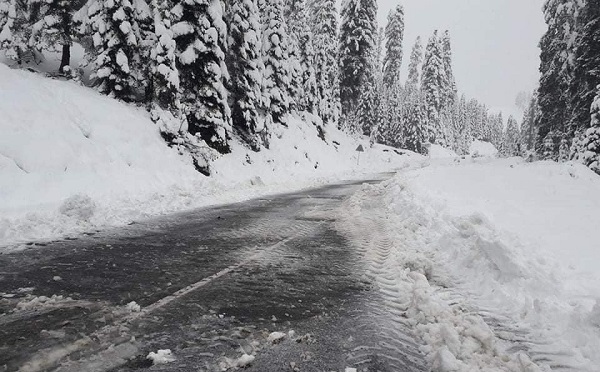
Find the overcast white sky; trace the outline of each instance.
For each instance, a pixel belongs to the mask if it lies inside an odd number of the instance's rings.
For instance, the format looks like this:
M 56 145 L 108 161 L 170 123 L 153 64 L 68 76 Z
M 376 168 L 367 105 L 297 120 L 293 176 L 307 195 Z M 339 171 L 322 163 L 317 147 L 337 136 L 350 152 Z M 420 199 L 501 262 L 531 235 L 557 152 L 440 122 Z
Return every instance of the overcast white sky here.
M 520 91 L 529 91 L 535 88 L 538 80 L 539 56 L 538 42 L 545 30 L 543 15 L 541 10 L 544 0 L 378 0 L 380 27 L 385 25 L 389 10 L 400 3 L 405 8 L 404 71 L 403 80 L 405 80 L 410 51 L 417 36 L 421 35 L 425 44 L 434 29 L 450 30 L 453 46 L 453 66 L 459 92 L 488 105 L 491 109 L 504 111 L 506 121 L 508 114 L 521 115 L 514 103 L 517 95 Z

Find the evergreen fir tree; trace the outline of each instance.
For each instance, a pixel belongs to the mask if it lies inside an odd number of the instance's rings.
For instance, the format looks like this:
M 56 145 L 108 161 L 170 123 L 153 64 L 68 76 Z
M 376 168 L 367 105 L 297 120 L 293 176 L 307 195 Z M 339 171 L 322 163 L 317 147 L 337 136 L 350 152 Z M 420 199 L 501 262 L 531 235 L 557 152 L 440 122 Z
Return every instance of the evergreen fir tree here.
M 586 0 L 583 6 L 580 10 L 578 22 L 580 26 L 580 31 L 575 43 L 575 57 L 573 78 L 571 82 L 570 94 L 571 98 L 570 105 L 572 109 L 571 120 L 571 132 L 589 126 L 589 109 L 593 103 L 596 92 L 596 87 L 600 82 L 600 0 Z
M 404 35 L 404 8 L 399 4 L 397 7 L 391 10 L 388 16 L 388 22 L 385 29 L 386 47 L 386 52 L 383 65 L 384 76 L 383 79 L 384 86 L 389 89 L 395 85 L 399 79 L 403 56 L 403 51 L 402 46 Z
M 177 65 L 180 75 L 180 86 L 182 90 L 182 101 L 184 113 L 187 119 L 189 132 L 193 135 L 198 136 L 210 146 L 221 153 L 226 153 L 230 151 L 228 142 L 231 131 L 230 111 L 227 102 L 227 94 L 224 83 L 228 75 L 225 60 L 226 27 L 223 18 L 222 3 L 218 0 L 187 0 L 178 4 L 172 9 L 175 19 L 173 28 L 177 49 Z
M 272 122 L 281 125 L 286 125 L 285 118 L 293 104 L 292 98 L 294 90 L 293 72 L 290 65 L 290 61 L 288 36 L 283 17 L 283 5 L 281 0 L 269 0 L 261 2 L 262 20 L 263 27 L 262 34 L 262 54 L 265 68 L 264 73 L 263 86 L 266 103 Z
M 132 3 L 128 0 L 115 0 L 111 1 L 93 0 L 88 10 L 89 19 L 96 54 L 94 60 L 94 74 L 95 84 L 102 93 L 127 101 L 135 100 L 137 83 L 133 62 L 139 52 L 138 46 L 140 41 L 140 35 Z
M 436 30 L 429 41 L 426 49 L 422 75 L 421 88 L 423 93 L 426 106 L 427 120 L 427 139 L 432 143 L 444 145 L 445 141 L 441 120 L 441 115 L 444 108 L 445 89 L 446 79 L 442 46 Z
M 141 101 L 147 104 L 152 103 L 154 91 L 153 83 L 154 83 L 152 68 L 154 66 L 147 61 L 152 60 L 152 52 L 158 42 L 158 36 L 156 33 L 154 14 L 150 5 L 154 0 L 133 0 L 134 16 L 139 29 L 139 35 L 140 41 L 138 47 L 138 51 L 131 62 L 132 68 L 135 73 L 135 78 L 138 82 L 140 91 L 143 95 Z M 166 9 L 171 8 L 170 0 L 161 0 L 159 5 Z M 167 12 L 164 19 L 170 21 L 170 16 Z
M 337 63 L 336 59 L 337 49 L 337 15 L 336 11 L 335 0 L 314 1 L 310 6 L 312 18 L 310 18 L 310 22 L 313 26 L 314 40 L 313 44 L 315 53 L 314 58 L 315 77 L 317 93 L 318 113 L 325 123 L 337 122 L 340 116 L 339 87 L 337 80 Z
M 409 67 L 409 71 L 408 78 L 406 84 L 406 91 L 411 92 L 417 91 L 420 83 L 420 72 L 423 55 L 421 37 L 419 36 L 416 40 L 411 53 Z
M 407 149 L 421 154 L 425 153 L 426 149 L 425 145 L 427 141 L 425 128 L 425 124 L 427 119 L 425 109 L 420 100 L 414 100 L 406 104 L 406 108 L 404 111 L 404 131 L 405 145 Z
M 233 129 L 253 149 L 257 151 L 265 142 L 267 133 L 263 121 L 260 117 L 262 90 L 262 74 L 264 68 L 261 57 L 261 28 L 258 9 L 256 0 L 232 0 L 227 11 L 227 22 L 229 26 L 227 57 L 227 65 L 231 79 L 229 84 Z
M 377 28 L 376 20 L 377 12 L 376 0 L 345 0 L 342 5 L 339 52 L 339 71 L 340 97 L 343 115 L 347 116 L 356 109 L 358 103 L 365 84 L 374 77 L 371 64 L 375 53 Z
M 0 49 L 5 50 L 6 57 L 21 64 L 28 54 L 36 58 L 36 51 L 29 47 L 29 41 L 32 29 L 31 18 L 28 7 L 28 2 L 17 0 L 0 0 Z
M 381 122 L 380 115 L 381 115 L 379 91 L 376 82 L 366 82 L 363 86 L 363 91 L 359 100 L 359 104 L 357 110 L 357 119 L 363 135 L 371 136 Z
M 576 19 L 578 10 L 577 1 L 571 0 L 547 0 L 543 9 L 548 29 L 540 41 L 541 57 L 540 70 L 541 74 L 538 92 L 538 103 L 540 108 L 535 125 L 538 131 L 536 137 L 538 141 L 536 148 L 543 147 L 542 142 L 549 132 L 570 132 L 568 127 L 570 108 L 569 87 L 572 76 L 573 47 L 572 42 L 577 32 Z
M 582 162 L 596 173 L 600 174 L 600 86 L 598 86 L 596 95 L 591 107 L 591 119 L 590 126 L 586 131 L 581 144 L 581 148 L 582 152 L 580 158 Z
M 298 37 L 299 45 L 302 92 L 302 96 L 298 97 L 297 100 L 301 109 L 314 114 L 318 114 L 318 103 L 316 73 L 315 67 L 314 65 L 315 61 L 314 38 L 305 12 L 303 10 L 302 26 Z
M 71 48 L 74 39 L 73 14 L 79 1 L 65 0 L 31 0 L 31 4 L 38 7 L 37 22 L 33 25 L 30 43 L 36 45 L 36 49 L 49 49 L 53 50 L 60 44 L 62 54 L 59 72 L 63 73 L 70 66 Z
M 524 114 L 523 122 L 521 128 L 521 139 L 522 149 L 525 151 L 531 151 L 535 149 L 536 141 L 537 130 L 536 125 L 536 119 L 538 108 L 537 94 L 534 94 Z
M 291 102 L 291 109 L 305 110 L 303 98 L 305 97 L 303 78 L 304 74 L 303 67 L 303 54 L 301 50 L 301 39 L 304 37 L 303 32 L 305 16 L 305 0 L 282 0 L 283 4 L 283 16 L 286 32 L 288 37 L 286 41 L 286 47 L 288 51 L 288 64 L 291 72 L 292 82 L 289 87 Z
M 503 145 L 503 154 L 508 157 L 517 156 L 520 154 L 520 144 L 519 137 L 520 137 L 516 120 L 511 115 L 508 119 L 507 126 L 506 130 L 504 134 Z
M 151 83 L 152 95 L 150 110 L 152 119 L 157 123 L 163 136 L 167 142 L 173 145 L 185 129 L 181 115 L 180 88 L 179 72 L 176 65 L 176 45 L 171 27 L 170 10 L 166 1 L 152 0 L 152 9 L 155 40 L 154 44 L 150 51 L 151 69 L 150 79 Z
M 444 102 L 445 106 L 451 106 L 454 102 L 456 98 L 457 92 L 455 80 L 452 67 L 452 56 L 450 36 L 448 31 L 445 32 L 442 38 L 443 52 L 443 61 L 445 76 L 446 80 L 444 85 Z

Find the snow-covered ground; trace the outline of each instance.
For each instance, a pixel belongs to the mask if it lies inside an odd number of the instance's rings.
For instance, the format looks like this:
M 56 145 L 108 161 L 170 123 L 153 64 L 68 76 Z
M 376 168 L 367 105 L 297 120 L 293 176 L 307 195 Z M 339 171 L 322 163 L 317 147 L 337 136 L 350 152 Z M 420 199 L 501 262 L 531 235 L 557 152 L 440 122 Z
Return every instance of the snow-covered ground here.
M 0 63 L 0 85 L 9 88 L 0 90 L 0 247 L 35 240 L 49 239 L 98 227 L 121 225 L 134 220 L 188 208 L 242 200 L 261 195 L 298 189 L 338 180 L 362 177 L 367 174 L 397 169 L 423 161 L 422 157 L 409 153 L 401 155 L 383 146 L 369 148 L 367 139 L 354 139 L 333 128 L 326 128 L 326 142 L 318 138 L 315 126 L 293 118 L 288 129 L 277 129 L 272 137 L 270 150 L 255 153 L 233 141 L 233 152 L 217 160 L 213 165 L 215 174 L 208 178 L 195 171 L 190 162 L 167 146 L 145 111 L 106 97 L 75 83 L 49 79 L 33 73 L 10 69 Z M 356 149 L 360 143 L 366 150 L 358 160 Z
M 401 173 L 394 178 L 379 185 L 365 185 L 343 208 L 341 228 L 355 235 L 355 244 L 363 249 L 370 273 L 391 303 L 402 311 L 397 320 L 408 322 L 425 344 L 424 349 L 436 371 L 540 371 L 559 370 L 598 371 L 600 367 L 600 219 L 600 178 L 588 169 L 578 164 L 545 162 L 526 163 L 520 158 L 504 159 L 483 158 L 434 163 L 426 168 Z

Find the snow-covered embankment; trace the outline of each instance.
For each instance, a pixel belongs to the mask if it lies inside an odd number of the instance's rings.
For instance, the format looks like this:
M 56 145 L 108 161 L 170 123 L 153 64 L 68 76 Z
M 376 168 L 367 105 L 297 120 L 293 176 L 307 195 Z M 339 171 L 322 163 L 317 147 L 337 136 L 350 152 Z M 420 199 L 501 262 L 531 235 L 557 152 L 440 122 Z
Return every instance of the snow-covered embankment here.
M 557 368 L 581 371 L 597 371 L 600 361 L 600 276 L 597 268 L 600 264 L 600 178 L 584 167 L 576 164 L 558 164 L 550 162 L 525 163 L 520 159 L 468 159 L 404 173 L 380 185 L 366 186 L 347 203 L 340 228 L 355 235 L 355 243 L 362 248 L 368 264 L 367 270 L 390 301 L 402 309 L 406 322 L 424 342 L 424 349 L 436 371 L 547 371 Z
M 133 220 L 179 210 L 212 204 L 237 201 L 264 194 L 291 190 L 403 167 L 423 158 L 412 154 L 401 155 L 383 146 L 369 148 L 366 139 L 354 139 L 333 128 L 326 128 L 326 141 L 321 140 L 314 125 L 292 118 L 288 128 L 274 128 L 270 149 L 255 153 L 232 140 L 232 152 L 213 163 L 214 176 L 208 178 L 195 171 L 190 161 L 167 146 L 146 111 L 101 95 L 75 83 L 49 79 L 30 72 L 12 70 L 0 63 L 0 146 L 0 246 L 40 239 L 49 239 L 98 227 L 121 225 Z M 358 163 L 356 148 L 360 142 L 366 150 Z

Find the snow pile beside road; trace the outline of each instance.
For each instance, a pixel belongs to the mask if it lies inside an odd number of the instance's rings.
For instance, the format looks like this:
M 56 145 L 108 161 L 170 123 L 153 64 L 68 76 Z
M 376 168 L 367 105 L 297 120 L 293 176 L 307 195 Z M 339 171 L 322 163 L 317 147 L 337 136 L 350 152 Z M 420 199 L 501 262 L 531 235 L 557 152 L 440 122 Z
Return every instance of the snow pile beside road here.
M 469 154 L 473 157 L 498 157 L 498 151 L 493 144 L 483 141 L 478 140 L 474 140 L 471 144 L 469 150 Z
M 395 293 L 388 302 L 396 303 L 426 345 L 424 349 L 436 371 L 548 371 L 557 367 L 581 371 L 596 371 L 600 363 L 600 316 L 600 274 L 597 269 L 600 259 L 597 243 L 600 239 L 600 178 L 580 165 L 543 162 L 529 164 L 517 159 L 489 160 L 467 160 L 459 164 L 432 166 L 400 175 L 380 185 L 367 186 L 350 200 L 341 225 L 348 231 L 355 225 L 355 242 L 370 245 L 364 253 L 373 276 L 384 294 Z
M 402 155 L 384 146 L 368 147 L 368 140 L 351 138 L 333 128 L 326 128 L 327 143 L 320 139 L 315 126 L 298 119 L 291 120 L 289 129 L 281 129 L 271 138 L 271 150 L 255 153 L 233 141 L 233 153 L 222 157 L 214 163 L 215 176 L 208 178 L 195 171 L 189 160 L 179 155 L 165 144 L 146 111 L 116 101 L 74 83 L 48 79 L 32 73 L 10 69 L 0 63 L 0 85 L 6 87 L 0 94 L 0 246 L 35 240 L 50 239 L 99 227 L 122 225 L 134 220 L 180 210 L 213 204 L 238 201 L 270 193 L 287 191 L 376 172 L 397 169 L 422 160 L 420 156 L 409 153 Z M 359 166 L 355 150 L 360 142 L 367 151 L 361 155 Z
M 452 159 L 458 157 L 458 155 L 453 151 L 451 149 L 445 148 L 439 145 L 433 144 L 432 143 L 429 147 L 429 151 L 428 153 L 430 158 L 433 159 Z

